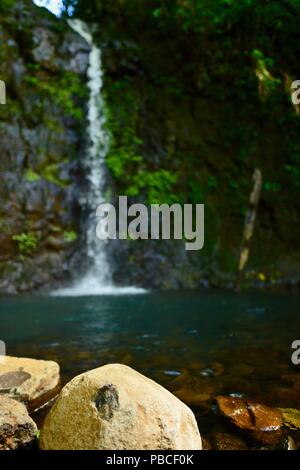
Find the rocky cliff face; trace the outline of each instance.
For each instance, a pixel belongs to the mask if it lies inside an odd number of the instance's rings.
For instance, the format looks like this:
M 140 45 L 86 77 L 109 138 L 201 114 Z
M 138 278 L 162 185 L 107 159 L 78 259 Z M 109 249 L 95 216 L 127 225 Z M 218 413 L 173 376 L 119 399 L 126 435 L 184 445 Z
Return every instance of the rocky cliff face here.
M 60 21 L 45 10 L 37 7 L 31 1 L 4 1 L 0 7 L 0 79 L 6 82 L 6 105 L 0 105 L 0 181 L 0 293 L 14 293 L 52 286 L 68 277 L 68 262 L 76 246 L 78 230 L 79 208 L 75 189 L 80 177 L 80 163 L 85 123 L 85 77 L 89 52 L 87 44 L 69 28 L 65 21 Z
M 185 31 L 173 22 L 167 22 L 167 14 L 158 20 L 154 17 L 160 12 L 148 10 L 143 2 L 116 2 L 115 9 L 108 0 L 94 2 L 94 19 L 99 25 L 99 42 L 103 45 L 106 71 L 105 91 L 109 110 L 109 125 L 112 137 L 107 163 L 112 175 L 113 193 L 128 195 L 132 202 L 205 203 L 205 245 L 203 251 L 187 253 L 180 242 L 142 241 L 115 244 L 116 280 L 131 279 L 134 283 L 161 288 L 196 287 L 200 285 L 232 285 L 235 277 L 245 216 L 248 208 L 254 167 L 261 169 L 264 183 L 248 268 L 247 279 L 250 284 L 271 284 L 279 282 L 298 283 L 300 278 L 299 224 L 300 152 L 300 120 L 290 98 L 290 82 L 300 76 L 292 29 L 290 38 L 278 36 L 272 41 L 261 37 L 255 29 L 255 23 L 243 16 L 237 24 L 228 24 L 224 29 L 211 26 L 197 33 Z M 240 25 L 245 22 L 245 30 Z

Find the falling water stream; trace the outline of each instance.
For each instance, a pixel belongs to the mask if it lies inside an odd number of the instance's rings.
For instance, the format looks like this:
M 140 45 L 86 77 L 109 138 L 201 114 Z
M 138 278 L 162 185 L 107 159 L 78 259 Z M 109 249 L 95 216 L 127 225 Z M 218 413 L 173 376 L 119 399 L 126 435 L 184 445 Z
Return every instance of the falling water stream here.
M 86 225 L 86 240 L 85 255 L 88 259 L 89 269 L 81 279 L 76 281 L 73 286 L 56 291 L 53 295 L 70 296 L 139 293 L 145 291 L 134 287 L 117 287 L 113 284 L 111 270 L 107 255 L 106 242 L 96 237 L 96 210 L 99 205 L 104 202 L 105 168 L 105 159 L 109 146 L 109 136 L 105 128 L 105 105 L 102 93 L 103 77 L 101 50 L 94 42 L 90 27 L 80 19 L 69 21 L 71 28 L 83 38 L 90 46 L 88 73 L 89 100 L 88 105 L 88 125 L 87 129 L 88 137 L 88 144 L 84 163 L 88 182 L 88 191 L 81 198 L 81 203 L 88 213 Z

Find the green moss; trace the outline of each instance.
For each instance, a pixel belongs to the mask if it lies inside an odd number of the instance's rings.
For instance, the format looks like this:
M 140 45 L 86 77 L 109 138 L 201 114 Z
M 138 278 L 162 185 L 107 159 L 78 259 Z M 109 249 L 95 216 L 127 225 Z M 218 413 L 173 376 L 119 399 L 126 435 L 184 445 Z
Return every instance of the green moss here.
M 22 255 L 29 255 L 35 251 L 38 245 L 39 239 L 39 237 L 35 234 L 31 232 L 27 232 L 29 233 L 23 233 L 12 236 L 12 240 L 16 241 L 18 248 L 19 253 Z
M 293 178 L 295 185 L 298 190 L 300 189 L 300 171 L 299 167 L 291 165 L 286 165 L 285 168 L 287 172 L 293 176 Z
M 211 175 L 208 178 L 208 188 L 215 189 L 217 189 L 218 185 L 217 178 L 215 176 Z
M 59 175 L 60 168 L 60 164 L 56 163 L 52 164 L 50 164 L 41 170 L 41 175 L 45 180 L 58 186 L 62 188 L 64 188 L 70 184 L 70 182 L 71 181 L 62 179 Z
M 70 184 L 71 181 L 62 179 L 59 175 L 60 168 L 60 164 L 56 163 L 54 164 L 50 164 L 43 168 L 39 170 L 39 173 L 29 168 L 25 173 L 25 177 L 26 181 L 31 182 L 35 182 L 40 180 L 41 178 L 62 188 L 64 188 Z
M 4 13 L 11 10 L 15 4 L 16 2 L 16 0 L 1 0 L 0 7 L 0 12 L 2 12 Z
M 106 123 L 110 136 L 110 147 L 106 159 L 107 165 L 113 176 L 120 184 L 124 193 L 131 197 L 136 197 L 143 193 L 149 203 L 177 202 L 178 198 L 172 191 L 175 184 L 178 178 L 177 174 L 164 168 L 151 170 L 146 161 L 142 151 L 143 141 L 138 134 L 139 114 L 139 95 L 134 92 L 132 84 L 128 80 L 124 79 L 117 82 L 111 83 L 106 89 L 106 98 L 108 105 L 106 112 Z
M 61 227 L 60 227 L 56 225 L 51 225 L 51 226 L 50 228 L 53 233 L 60 233 L 62 231 Z
M 147 195 L 147 201 L 149 204 L 162 203 L 170 203 L 179 202 L 179 199 L 177 195 L 172 193 L 172 189 L 178 178 L 177 174 L 171 173 L 170 171 L 162 169 L 157 171 L 152 172 L 140 170 L 132 177 L 132 184 L 128 187 L 126 192 L 128 196 L 138 196 L 142 190 L 145 190 Z
M 263 185 L 263 189 L 270 192 L 278 192 L 282 189 L 280 183 L 268 181 L 265 181 Z
M 261 97 L 265 98 L 271 93 L 277 90 L 279 85 L 281 84 L 281 79 L 274 77 L 270 71 L 274 65 L 274 61 L 270 58 L 266 58 L 262 52 L 256 49 L 252 50 L 252 56 L 254 60 L 255 66 L 255 73 L 258 79 L 259 83 L 259 89 Z
M 39 85 L 39 81 L 37 77 L 32 75 L 25 75 L 24 77 L 24 81 L 29 84 L 33 86 L 37 86 Z
M 76 232 L 74 231 L 65 231 L 64 234 L 64 240 L 68 243 L 72 243 L 76 241 L 78 237 Z
M 31 169 L 28 169 L 25 174 L 25 177 L 26 181 L 31 182 L 35 182 L 39 180 L 40 180 L 40 176 L 35 172 Z
M 125 80 L 111 83 L 107 90 L 106 99 L 108 102 L 106 109 L 106 126 L 110 136 L 110 144 L 109 151 L 106 157 L 107 165 L 116 179 L 125 181 L 125 186 L 131 176 L 139 167 L 143 159 L 141 155 L 140 148 L 143 141 L 137 136 L 136 129 L 137 125 L 139 104 L 136 96 L 130 88 L 130 84 Z
M 84 116 L 82 109 L 76 104 L 76 98 L 83 98 L 86 94 L 86 90 L 81 81 L 80 77 L 76 74 L 72 72 L 61 72 L 55 80 L 48 81 L 43 78 L 45 77 L 39 74 L 39 68 L 30 63 L 29 68 L 30 74 L 27 73 L 24 78 L 27 83 L 32 87 L 37 88 L 37 92 L 41 93 L 42 95 L 47 96 L 55 103 L 64 110 L 64 112 L 77 119 L 82 120 Z

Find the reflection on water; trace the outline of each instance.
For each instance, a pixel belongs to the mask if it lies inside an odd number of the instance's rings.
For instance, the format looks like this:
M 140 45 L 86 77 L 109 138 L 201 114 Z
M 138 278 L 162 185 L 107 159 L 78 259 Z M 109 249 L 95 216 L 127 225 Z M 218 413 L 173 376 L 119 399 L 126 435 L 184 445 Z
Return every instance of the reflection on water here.
M 188 402 L 201 403 L 201 393 L 203 403 L 217 393 L 246 394 L 283 405 L 287 397 L 290 405 L 300 400 L 298 372 L 290 362 L 292 340 L 300 337 L 300 328 L 298 316 L 300 294 L 271 294 L 258 293 L 238 295 L 228 292 L 202 292 L 150 293 L 138 296 L 116 296 L 69 298 L 29 297 L 0 299 L 0 338 L 6 342 L 8 354 L 56 360 L 60 363 L 64 381 L 83 371 L 111 362 L 125 363 L 150 376 L 180 395 Z

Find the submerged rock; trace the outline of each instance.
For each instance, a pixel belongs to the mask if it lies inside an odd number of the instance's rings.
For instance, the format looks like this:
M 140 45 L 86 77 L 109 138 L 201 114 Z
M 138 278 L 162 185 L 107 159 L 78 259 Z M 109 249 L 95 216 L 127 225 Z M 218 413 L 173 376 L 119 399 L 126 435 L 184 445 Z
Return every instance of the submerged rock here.
M 57 395 L 60 389 L 60 371 L 59 366 L 56 362 L 6 356 L 4 364 L 0 364 L 0 393 L 5 394 L 14 399 L 24 402 L 27 406 L 30 412 L 38 408 L 46 403 L 55 396 Z
M 233 435 L 227 432 L 216 432 L 213 436 L 212 441 L 214 449 L 219 450 L 248 450 L 248 447 L 240 437 Z
M 216 400 L 220 414 L 229 419 L 231 423 L 241 429 L 249 432 L 253 438 L 260 442 L 267 444 L 273 444 L 280 440 L 282 433 L 281 427 L 283 422 L 281 410 L 256 403 L 239 398 L 219 396 Z
M 0 450 L 13 450 L 26 447 L 34 442 L 37 431 L 36 425 L 29 415 L 24 404 L 23 404 L 4 395 L 0 395 Z
M 211 397 L 211 394 L 206 392 L 205 391 L 201 393 L 196 391 L 191 390 L 187 388 L 183 388 L 178 390 L 174 392 L 177 397 L 185 403 L 186 403 L 190 406 L 201 406 L 206 403 L 210 401 Z
M 189 408 L 168 391 L 153 381 L 140 374 L 127 366 L 116 364 L 112 364 L 89 371 L 76 377 L 65 386 L 46 419 L 41 435 L 40 444 L 43 450 L 98 450 L 141 450 L 145 449 L 186 450 L 198 450 L 203 449 L 201 439 L 194 415 Z
M 285 435 L 280 444 L 280 449 L 285 450 L 297 450 L 297 446 L 294 440 L 291 436 L 287 435 L 286 437 Z

